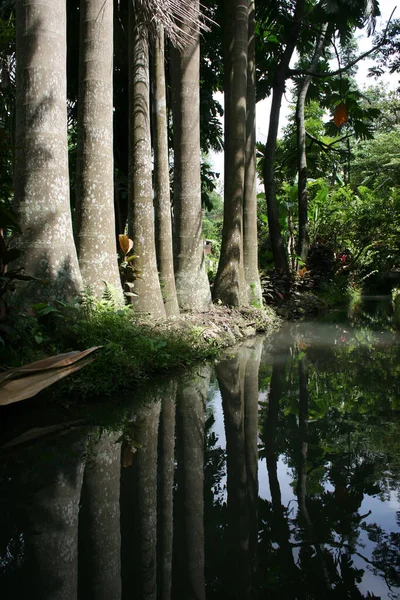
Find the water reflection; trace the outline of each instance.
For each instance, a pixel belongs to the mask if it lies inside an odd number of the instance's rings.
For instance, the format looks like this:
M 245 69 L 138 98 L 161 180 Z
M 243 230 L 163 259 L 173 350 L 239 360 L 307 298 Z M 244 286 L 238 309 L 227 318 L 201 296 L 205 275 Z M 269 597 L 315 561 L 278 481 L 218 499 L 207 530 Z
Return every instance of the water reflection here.
M 44 599 L 160 599 L 211 600 L 223 598 L 318 599 L 400 598 L 400 444 L 399 427 L 400 351 L 395 336 L 348 325 L 299 325 L 288 326 L 272 340 L 257 338 L 221 359 L 215 367 L 204 365 L 174 380 L 148 387 L 105 428 L 92 422 L 66 428 L 48 438 L 3 447 L 0 489 L 0 581 L 2 597 L 30 597 Z

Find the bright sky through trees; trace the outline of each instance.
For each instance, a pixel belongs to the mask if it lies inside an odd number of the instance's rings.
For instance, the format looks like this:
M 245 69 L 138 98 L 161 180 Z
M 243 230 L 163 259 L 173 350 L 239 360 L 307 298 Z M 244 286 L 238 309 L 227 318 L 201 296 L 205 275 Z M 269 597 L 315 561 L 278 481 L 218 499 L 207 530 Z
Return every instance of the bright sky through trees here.
M 398 85 L 398 74 L 384 76 L 378 81 L 368 77 L 368 70 L 373 64 L 372 60 L 365 59 L 359 63 L 356 78 L 361 88 L 371 86 L 380 81 L 384 81 L 386 85 L 393 89 Z M 257 140 L 265 143 L 267 135 L 270 109 L 270 97 L 257 104 Z M 382 30 L 385 26 L 393 10 L 396 9 L 392 18 L 400 18 L 400 7 L 396 8 L 399 4 L 398 0 L 380 0 L 380 5 L 381 17 L 377 18 L 376 29 L 377 32 Z M 280 131 L 286 125 L 287 119 L 290 112 L 290 90 L 288 90 L 281 108 L 280 121 Z M 212 151 L 212 158 L 215 170 L 220 173 L 220 181 L 223 182 L 223 153 L 216 154 Z M 368 51 L 372 45 L 372 38 L 369 38 L 365 35 L 358 35 L 359 53 Z M 218 93 L 218 99 L 223 106 L 223 95 Z M 331 68 L 337 68 L 336 64 Z

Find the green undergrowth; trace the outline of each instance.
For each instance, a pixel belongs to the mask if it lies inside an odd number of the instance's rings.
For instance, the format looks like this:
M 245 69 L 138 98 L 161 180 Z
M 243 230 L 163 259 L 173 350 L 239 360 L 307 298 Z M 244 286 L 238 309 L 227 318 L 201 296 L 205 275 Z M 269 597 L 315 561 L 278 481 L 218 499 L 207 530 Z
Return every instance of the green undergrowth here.
M 83 369 L 56 384 L 55 391 L 63 396 L 92 397 L 109 397 L 130 389 L 133 383 L 144 381 L 156 374 L 190 366 L 198 362 L 215 358 L 221 349 L 257 332 L 275 328 L 278 320 L 272 311 L 245 309 L 241 312 L 217 307 L 195 314 L 186 314 L 178 318 L 172 318 L 162 321 L 139 320 L 131 310 L 110 310 L 110 306 L 99 306 L 88 311 L 81 307 L 55 308 L 41 305 L 19 319 L 13 343 L 3 344 L 0 348 L 0 360 L 3 368 L 12 368 L 50 356 L 74 350 L 81 350 L 95 346 L 102 346 L 94 361 Z
M 353 281 L 351 281 L 346 277 L 338 277 L 333 280 L 325 284 L 318 290 L 317 295 L 321 300 L 327 304 L 327 306 L 333 308 L 343 306 L 348 306 L 353 304 L 359 302 L 362 291 L 362 287 Z

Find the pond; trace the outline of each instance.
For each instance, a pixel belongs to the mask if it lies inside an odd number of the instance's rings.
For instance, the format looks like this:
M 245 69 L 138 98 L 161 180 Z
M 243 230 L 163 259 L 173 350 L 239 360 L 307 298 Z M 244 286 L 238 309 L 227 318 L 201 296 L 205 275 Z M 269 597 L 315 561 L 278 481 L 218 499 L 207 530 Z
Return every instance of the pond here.
M 75 599 L 241 599 L 400 598 L 400 337 L 390 330 L 390 323 L 375 320 L 358 315 L 347 321 L 287 324 L 274 336 L 255 338 L 227 353 L 216 365 L 205 365 L 132 393 L 132 401 L 81 412 L 63 407 L 44 417 L 41 402 L 23 405 L 29 412 L 22 427 L 13 427 L 23 406 L 1 414 L 10 420 L 1 444 L 0 519 L 0 593 L 2 598 Z

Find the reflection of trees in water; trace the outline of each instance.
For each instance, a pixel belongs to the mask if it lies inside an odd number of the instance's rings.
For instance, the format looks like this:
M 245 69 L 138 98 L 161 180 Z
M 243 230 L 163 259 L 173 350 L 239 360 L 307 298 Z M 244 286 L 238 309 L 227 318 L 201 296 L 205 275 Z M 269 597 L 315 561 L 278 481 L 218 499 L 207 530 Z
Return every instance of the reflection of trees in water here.
M 282 503 L 277 464 L 279 454 L 277 446 L 277 435 L 280 403 L 286 384 L 286 371 L 289 354 L 289 348 L 287 351 L 277 358 L 273 364 L 268 399 L 268 406 L 262 428 L 264 449 L 267 466 L 271 503 L 262 500 L 260 508 L 262 512 L 261 547 L 259 554 L 263 559 L 259 569 L 262 576 L 260 584 L 262 588 L 272 594 L 277 591 L 278 595 L 282 594 L 289 598 L 303 597 L 299 593 L 298 581 L 299 577 L 298 568 L 295 563 L 291 541 L 290 523 L 287 510 Z
M 372 559 L 367 565 L 375 575 L 385 574 L 385 579 L 389 587 L 400 587 L 400 531 L 394 532 L 389 532 L 385 531 L 376 524 L 370 524 L 364 526 L 370 540 L 376 544 L 372 554 Z M 396 512 L 398 526 L 400 527 L 400 512 Z
M 230 575 L 224 583 L 225 590 L 231 598 L 250 598 L 256 586 L 254 579 L 257 565 L 257 535 L 258 529 L 257 508 L 258 486 L 258 452 L 257 448 L 258 436 L 258 371 L 261 354 L 261 340 L 255 340 L 252 344 L 244 345 L 234 357 L 220 361 L 215 368 L 221 393 L 224 416 L 227 454 L 227 530 L 225 551 L 231 567 Z
M 175 427 L 175 417 L 177 382 L 173 381 L 167 384 L 162 401 L 159 430 L 158 465 L 158 520 L 157 524 L 158 538 L 157 555 L 158 553 L 157 576 L 158 593 L 157 597 L 161 600 L 170 600 L 172 587 L 173 517 L 173 495 L 174 473 Z
M 177 487 L 174 511 L 175 530 L 174 540 L 173 597 L 184 597 L 190 600 L 200 600 L 205 599 L 204 528 L 204 435 L 206 399 L 210 380 L 211 368 L 207 366 L 198 368 L 196 372 L 181 378 L 178 384 L 176 429 L 177 465 L 176 479 Z
M 398 421 L 390 412 L 383 413 L 375 396 L 365 397 L 357 411 L 357 377 L 351 392 L 345 391 L 355 373 L 352 354 L 342 353 L 348 364 L 339 375 L 322 354 L 316 354 L 307 347 L 284 348 L 259 370 L 261 344 L 257 340 L 254 347 L 244 345 L 237 355 L 220 361 L 216 369 L 222 398 L 227 449 L 222 449 L 214 430 L 213 402 L 206 403 L 211 368 L 201 367 L 173 382 L 147 389 L 145 404 L 132 409 L 131 421 L 124 420 L 125 434 L 122 452 L 116 435 L 84 427 L 36 444 L 36 451 L 16 451 L 11 476 L 1 484 L 13 500 L 0 504 L 0 532 L 2 591 L 11 589 L 16 598 L 34 594 L 41 598 L 104 598 L 203 599 L 268 597 L 274 599 L 366 598 L 361 582 L 366 569 L 381 581 L 384 595 L 392 587 L 394 598 L 400 584 L 400 533 L 381 529 L 362 509 L 365 496 L 392 498 L 400 476 Z M 283 459 L 291 473 L 297 499 L 284 506 L 278 461 Z M 266 459 L 271 501 L 258 498 L 258 455 Z M 267 388 L 267 402 L 259 402 L 258 373 Z M 370 545 L 365 550 L 360 542 L 367 537 Z
M 104 432 L 93 448 L 91 453 L 86 462 L 83 480 L 79 518 L 79 555 L 85 556 L 85 562 L 79 561 L 79 596 L 83 598 L 101 600 L 119 600 L 121 593 L 120 550 L 121 541 L 120 536 L 120 508 L 119 504 L 120 478 L 120 460 L 121 446 L 118 442 L 119 434 L 108 434 Z
M 161 402 L 161 395 L 160 390 L 155 390 L 152 403 L 148 397 L 147 403 L 135 409 L 135 444 L 139 447 L 132 460 L 132 466 L 128 466 L 122 469 L 121 478 L 121 523 L 122 545 L 122 589 L 123 597 L 137 597 L 155 600 L 156 596 L 157 556 L 157 466 L 158 430 Z
M 13 465 L 11 499 L 12 505 L 10 507 L 20 542 L 22 543 L 19 567 L 10 573 L 10 578 L 5 577 L 5 585 L 0 587 L 5 591 L 6 597 L 34 597 L 52 600 L 76 598 L 78 591 L 78 513 L 85 459 L 85 449 L 89 431 L 85 428 L 55 438 L 51 441 L 39 443 L 28 456 L 23 453 L 17 454 Z
M 377 546 L 371 560 L 358 551 L 358 540 L 367 514 L 361 514 L 360 509 L 364 496 L 379 493 L 387 463 L 379 453 L 374 454 L 373 446 L 364 453 L 365 448 L 352 442 L 353 436 L 361 438 L 365 431 L 360 432 L 364 422 L 330 409 L 328 415 L 315 419 L 316 404 L 318 409 L 315 380 L 309 391 L 309 372 L 304 353 L 294 353 L 291 361 L 298 364 L 298 377 L 294 379 L 290 365 L 283 374 L 282 362 L 275 361 L 270 379 L 269 400 L 263 425 L 264 451 L 266 455 L 272 503 L 261 501 L 262 525 L 261 539 L 267 574 L 262 586 L 276 597 L 285 589 L 280 577 L 297 571 L 297 589 L 290 597 L 320 598 L 326 596 L 334 598 L 364 598 L 359 588 L 365 570 L 354 567 L 352 555 L 356 556 L 391 586 L 389 560 L 395 564 L 396 547 L 384 547 L 389 558 L 387 562 L 377 560 Z M 280 507 L 279 484 L 273 453 L 277 459 L 277 448 L 284 452 L 286 462 L 292 469 L 297 492 L 298 513 Z M 307 491 L 309 476 L 312 482 L 311 496 Z M 298 402 L 294 400 L 294 389 L 299 390 Z M 295 557 L 295 571 L 291 567 L 291 557 Z M 333 486 L 333 491 L 325 487 L 328 482 Z M 388 533 L 391 542 L 396 536 Z M 285 559 L 278 557 L 286 551 Z M 313 411 L 314 419 L 308 420 Z M 276 577 L 271 577 L 271 568 Z M 291 417 L 297 413 L 297 420 Z

